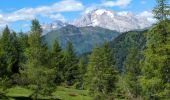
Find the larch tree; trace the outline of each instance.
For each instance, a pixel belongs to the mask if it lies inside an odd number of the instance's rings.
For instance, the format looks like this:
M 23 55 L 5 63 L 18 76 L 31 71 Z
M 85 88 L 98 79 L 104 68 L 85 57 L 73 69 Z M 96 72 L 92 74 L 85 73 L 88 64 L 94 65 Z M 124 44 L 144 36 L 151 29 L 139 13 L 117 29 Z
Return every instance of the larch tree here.
M 153 11 L 158 21 L 156 25 L 155 25 L 147 32 L 146 36 L 147 40 L 146 49 L 144 52 L 144 59 L 142 69 L 141 85 L 142 86 L 144 98 L 149 99 L 168 99 L 170 96 L 170 61 L 169 56 L 170 58 L 170 22 L 168 18 L 170 15 L 169 10 L 170 12 L 169 8 L 168 3 L 167 5 L 168 0 L 157 0 L 157 4 L 158 4 Z
M 124 63 L 125 73 L 124 71 L 125 75 L 124 74 L 125 78 L 125 81 L 127 85 L 126 86 L 127 92 L 130 92 L 127 94 L 130 94 L 129 97 L 136 98 L 139 96 L 140 96 L 140 92 L 141 90 L 139 82 L 139 78 L 141 73 L 140 66 L 140 61 L 139 50 L 135 44 L 128 50 L 128 54 Z
M 47 46 L 43 40 L 42 35 L 42 29 L 40 24 L 38 20 L 34 19 L 33 21 L 32 19 L 32 24 L 30 33 L 28 37 L 28 49 L 27 47 L 25 51 L 25 55 L 27 59 L 27 60 L 24 67 L 23 74 L 26 74 L 28 78 L 29 82 L 29 84 L 35 85 L 35 91 L 34 95 L 35 99 L 37 98 L 38 94 L 42 94 L 46 95 L 46 94 L 50 95 L 51 92 L 50 91 L 54 89 L 48 88 L 46 87 L 51 86 L 52 86 L 52 84 L 54 76 L 53 70 L 51 70 L 47 64 L 49 64 L 48 61 L 48 55 Z

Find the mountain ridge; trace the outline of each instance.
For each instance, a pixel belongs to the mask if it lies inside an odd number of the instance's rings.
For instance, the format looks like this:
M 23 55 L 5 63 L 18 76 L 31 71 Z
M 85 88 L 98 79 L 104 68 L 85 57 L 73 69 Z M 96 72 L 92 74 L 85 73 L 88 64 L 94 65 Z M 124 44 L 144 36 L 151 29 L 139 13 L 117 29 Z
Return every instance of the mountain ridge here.
M 89 12 L 82 14 L 82 16 L 81 17 L 74 20 L 70 22 L 65 22 L 58 20 L 54 21 L 51 23 L 47 24 L 43 24 L 42 27 L 45 33 L 47 33 L 53 30 L 59 29 L 68 25 L 73 25 L 77 27 L 84 27 L 88 26 L 99 27 L 107 29 L 114 30 L 120 32 L 126 32 L 134 30 L 139 30 L 143 29 L 148 28 L 153 25 L 153 22 L 149 21 L 146 17 L 140 16 L 140 14 L 136 15 L 130 12 L 115 12 L 111 10 L 103 9 L 96 9 Z
M 137 29 L 143 29 L 151 26 L 153 24 L 150 22 L 144 17 L 139 16 L 129 12 L 113 12 L 112 10 L 100 9 L 95 9 L 97 10 L 93 10 L 87 13 L 86 13 L 78 19 L 74 20 L 72 24 L 78 27 L 93 26 L 97 26 L 108 29 L 113 30 L 115 30 L 119 32 L 125 32 Z
M 102 45 L 105 41 L 110 41 L 117 37 L 120 33 L 116 31 L 111 30 L 102 28 L 100 27 L 86 26 L 88 27 L 77 27 L 73 25 L 68 25 L 59 29 L 55 30 L 52 31 L 43 36 L 49 47 L 50 48 L 52 47 L 54 40 L 56 40 L 57 39 L 62 47 L 63 48 L 65 48 L 68 41 L 70 41 L 72 42 L 75 49 L 78 55 L 79 54 L 85 53 L 91 51 L 91 49 L 98 45 Z

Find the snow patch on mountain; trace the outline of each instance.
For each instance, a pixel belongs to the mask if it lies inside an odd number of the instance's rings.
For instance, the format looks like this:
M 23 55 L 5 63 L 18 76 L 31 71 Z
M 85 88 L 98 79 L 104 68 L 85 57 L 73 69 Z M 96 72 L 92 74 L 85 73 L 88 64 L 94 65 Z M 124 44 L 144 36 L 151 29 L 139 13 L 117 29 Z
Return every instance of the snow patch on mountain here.
M 43 34 L 45 34 L 53 30 L 59 29 L 63 27 L 68 25 L 68 23 L 58 20 L 55 20 L 57 21 L 53 21 L 52 23 L 44 23 L 42 24 Z
M 90 12 L 86 13 L 78 19 L 77 19 L 70 24 L 74 25 L 78 27 L 93 26 L 95 27 L 96 26 L 112 30 L 115 30 L 119 32 L 124 32 L 137 29 L 143 29 L 149 27 L 154 23 L 148 19 L 148 17 L 140 15 L 136 15 L 130 12 L 114 12 L 110 10 L 100 9 L 95 9 L 97 10 L 93 10 Z M 146 12 L 143 14 L 144 15 Z

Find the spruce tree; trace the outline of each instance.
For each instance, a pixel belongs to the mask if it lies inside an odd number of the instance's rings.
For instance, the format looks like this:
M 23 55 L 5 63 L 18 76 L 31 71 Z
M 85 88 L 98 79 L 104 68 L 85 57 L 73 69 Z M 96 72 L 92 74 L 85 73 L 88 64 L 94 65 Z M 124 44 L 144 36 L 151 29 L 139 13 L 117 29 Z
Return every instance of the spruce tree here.
M 14 73 L 19 73 L 19 67 L 20 69 L 19 63 L 20 51 L 21 53 L 20 48 L 20 47 L 17 35 L 15 32 L 12 32 L 10 36 L 10 52 L 9 50 L 10 57 L 8 58 L 9 60 L 8 64 L 9 63 L 10 70 Z
M 73 85 L 75 83 L 78 76 L 78 72 L 79 74 L 78 70 L 77 61 L 78 63 L 77 59 L 76 54 L 75 54 L 73 46 L 71 42 L 69 41 L 68 41 L 66 49 L 64 53 L 64 59 L 63 57 L 64 61 L 64 74 L 65 80 L 68 86 L 69 85 Z
M 78 82 L 76 86 L 76 88 L 83 89 L 84 89 L 84 80 L 85 82 L 84 77 L 85 76 L 87 69 L 87 63 L 86 59 L 88 58 L 82 57 L 79 58 L 78 66 L 78 70 L 79 74 L 77 78 Z
M 28 48 L 26 48 L 25 55 L 27 59 L 26 64 L 25 63 L 23 74 L 26 74 L 28 78 L 29 82 L 29 84 L 35 85 L 35 91 L 34 96 L 36 100 L 38 95 L 38 94 L 51 95 L 47 93 L 52 93 L 48 91 L 54 90 L 52 89 L 48 89 L 51 87 L 53 80 L 54 82 L 53 75 L 53 70 L 50 69 L 48 65 L 47 65 L 49 60 L 48 59 L 48 54 L 47 47 L 44 41 L 43 40 L 42 35 L 42 31 L 41 26 L 38 20 L 34 19 L 32 22 L 31 30 L 28 37 Z
M 26 62 L 26 58 L 27 59 L 24 53 L 28 47 L 29 46 L 28 43 L 28 34 L 24 34 L 23 32 L 20 32 L 18 36 L 18 42 L 20 46 L 19 52 L 20 50 L 19 59 L 19 66 L 22 68 L 20 68 L 21 70 Z
M 124 77 L 125 75 L 125 81 L 127 85 L 126 85 L 127 87 L 126 88 L 127 90 L 125 91 L 130 92 L 127 94 L 132 94 L 128 96 L 130 97 L 131 96 L 132 98 L 136 98 L 140 96 L 140 91 L 141 91 L 139 82 L 140 72 L 141 71 L 140 68 L 140 62 L 139 49 L 136 48 L 138 47 L 134 44 L 129 50 L 128 52 L 128 56 L 127 56 L 125 61 L 124 64 L 125 72 Z
M 63 71 L 64 64 L 63 66 L 63 59 L 62 50 L 57 40 L 55 40 L 52 48 L 51 55 L 51 64 L 52 68 L 54 68 L 56 75 L 55 81 L 57 84 L 61 84 L 59 83 L 63 82 L 64 78 Z
M 94 93 L 94 89 L 96 88 L 92 86 L 94 82 L 91 82 L 95 80 L 93 79 L 96 79 L 97 75 L 96 77 L 96 72 L 98 72 L 98 68 L 96 68 L 100 65 L 98 65 L 100 61 L 98 60 L 100 60 L 100 56 L 98 55 L 102 54 L 100 52 L 101 49 L 97 47 L 95 48 L 93 48 L 92 53 L 90 55 L 88 64 L 87 69 L 87 71 L 84 78 L 85 78 L 85 88 L 89 90 L 91 92 L 92 92 L 93 95 Z
M 86 85 L 89 87 L 91 93 L 95 95 L 96 98 L 94 99 L 98 99 L 102 97 L 104 97 L 103 98 L 111 96 L 111 95 L 116 88 L 117 76 L 117 71 L 115 69 L 115 61 L 113 57 L 113 52 L 111 48 L 110 48 L 108 43 L 105 43 L 103 47 L 101 48 L 95 48 L 90 56 L 90 59 L 87 71 L 86 79 L 88 77 L 87 82 L 91 83 Z
M 10 76 L 14 73 L 19 73 L 19 49 L 20 47 L 18 43 L 18 38 L 15 32 L 10 32 L 9 28 L 8 27 L 7 25 L 3 32 L 2 37 L 0 43 L 1 41 L 1 51 L 2 65 L 6 66 L 5 67 L 4 69 L 6 69 L 6 75 L 7 73 L 9 77 Z
M 170 14 L 165 11 L 170 7 L 166 3 L 167 0 L 157 0 L 158 6 L 153 10 L 156 18 L 158 19 L 158 23 L 149 30 L 146 35 L 147 37 L 147 42 L 146 49 L 144 52 L 144 56 L 145 58 L 143 62 L 142 71 L 143 75 L 141 78 L 141 83 L 144 97 L 148 99 L 168 99 L 170 96 L 170 58 L 169 60 L 170 52 L 170 46 L 169 48 L 170 40 L 170 22 L 168 18 L 168 17 Z
M 1 48 L 0 46 L 1 50 L 1 60 L 2 72 L 0 72 L 4 74 L 2 75 L 6 74 L 7 76 L 9 73 L 8 69 L 9 67 L 7 63 L 9 59 L 7 58 L 11 55 L 9 55 L 10 49 L 10 31 L 8 27 L 9 26 L 6 26 L 2 33 L 1 42 L 0 40 L 1 44 Z
M 157 19 L 161 21 L 161 20 L 165 20 L 169 17 L 170 13 L 170 6 L 166 3 L 168 3 L 168 0 L 156 0 L 157 4 L 155 8 L 153 9 L 154 17 Z

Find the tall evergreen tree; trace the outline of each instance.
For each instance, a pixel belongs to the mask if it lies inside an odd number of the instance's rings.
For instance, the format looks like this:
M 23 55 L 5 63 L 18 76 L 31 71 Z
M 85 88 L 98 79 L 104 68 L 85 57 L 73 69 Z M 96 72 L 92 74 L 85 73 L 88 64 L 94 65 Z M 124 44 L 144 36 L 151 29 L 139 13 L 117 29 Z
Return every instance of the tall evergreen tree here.
M 19 67 L 20 69 L 19 62 L 20 50 L 20 46 L 18 40 L 18 38 L 15 32 L 12 32 L 10 36 L 10 49 L 9 53 L 10 57 L 8 58 L 9 60 L 8 61 L 10 62 L 8 62 L 10 70 L 11 70 L 11 72 L 15 73 L 19 73 Z
M 142 69 L 143 76 L 141 78 L 141 83 L 143 91 L 145 98 L 150 99 L 168 99 L 170 96 L 170 58 L 169 60 L 170 52 L 170 46 L 169 48 L 170 40 L 170 22 L 168 19 L 168 17 L 170 14 L 165 11 L 169 6 L 167 8 L 166 0 L 157 0 L 158 4 L 158 5 L 154 10 L 155 16 L 159 21 L 152 29 L 147 32 L 147 44 L 146 49 L 144 52 L 145 60 L 144 58 Z
M 125 81 L 127 85 L 126 85 L 127 87 L 126 88 L 129 93 L 127 94 L 130 94 L 129 97 L 136 98 L 139 96 L 140 96 L 140 92 L 141 90 L 139 82 L 140 72 L 141 71 L 140 68 L 140 61 L 139 50 L 138 50 L 136 45 L 134 45 L 129 49 L 128 54 L 128 55 L 124 63 L 125 69 Z
M 24 68 L 23 74 L 26 74 L 30 83 L 36 86 L 34 96 L 35 94 L 35 99 L 36 99 L 39 93 L 45 94 L 50 92 L 46 91 L 47 90 L 49 89 L 45 87 L 47 87 L 51 84 L 54 79 L 53 78 L 53 70 L 49 69 L 47 63 L 48 65 L 48 54 L 47 47 L 43 40 L 42 35 L 42 31 L 41 26 L 38 21 L 36 19 L 32 21 L 32 24 L 30 33 L 28 37 L 28 43 L 29 47 L 26 49 L 25 53 L 27 60 L 25 65 Z
M 21 70 L 26 62 L 26 56 L 24 54 L 25 50 L 27 49 L 29 45 L 28 44 L 28 35 L 23 33 L 24 32 L 20 32 L 18 36 L 18 42 L 20 46 L 20 50 L 19 59 L 19 64 L 21 68 Z
M 113 56 L 113 50 L 109 47 L 109 43 L 106 42 L 104 45 L 103 49 L 102 47 L 103 54 L 102 52 L 103 56 L 103 65 L 102 72 L 104 73 L 102 73 L 104 81 L 104 83 L 103 83 L 105 87 L 104 88 L 104 93 L 108 94 L 113 92 L 115 88 L 115 85 L 117 81 L 117 71 L 114 69 L 116 68 L 115 65 L 115 60 Z
M 16 33 L 14 32 L 11 33 L 7 25 L 3 32 L 2 37 L 0 43 L 1 41 L 1 58 L 3 59 L 2 62 L 2 64 L 6 67 L 3 69 L 6 69 L 6 73 L 8 73 L 8 75 L 12 75 L 14 73 L 19 73 L 19 49 L 20 47 L 18 43 L 18 39 Z
M 113 57 L 113 52 L 111 48 L 110 48 L 108 43 L 104 43 L 106 44 L 101 48 L 95 48 L 92 53 L 90 57 L 89 65 L 88 66 L 86 78 L 87 76 L 87 82 L 91 83 L 86 85 L 90 85 L 89 86 L 90 91 L 94 94 L 97 94 L 96 99 L 100 99 L 103 95 L 103 97 L 108 96 L 114 91 L 116 82 L 117 82 L 117 73 L 115 69 L 115 61 Z
M 86 59 L 88 58 L 82 57 L 79 58 L 78 66 L 78 70 L 79 74 L 77 78 L 78 82 L 76 88 L 83 89 L 84 89 L 84 80 L 85 82 L 84 77 L 85 76 L 87 69 L 87 63 Z
M 1 68 L 2 72 L 0 72 L 7 75 L 9 73 L 8 70 L 8 66 L 7 62 L 8 62 L 9 53 L 10 49 L 9 50 L 10 46 L 10 31 L 8 27 L 9 26 L 6 26 L 2 33 L 1 42 L 0 40 L 1 44 L 1 48 L 0 46 L 1 50 L 1 62 L 2 70 Z
M 168 0 L 156 0 L 157 4 L 153 11 L 153 12 L 155 16 L 154 17 L 159 20 L 166 20 L 170 14 L 170 6 L 166 3 L 168 3 Z
M 55 71 L 56 69 L 56 76 L 55 81 L 57 84 L 61 84 L 59 83 L 63 82 L 64 78 L 63 71 L 64 64 L 63 66 L 63 59 L 62 50 L 57 40 L 55 40 L 52 48 L 51 57 L 51 63 L 52 69 L 53 67 Z
M 64 68 L 64 73 L 65 81 L 66 81 L 68 85 L 72 85 L 75 83 L 77 76 L 78 78 L 78 72 L 79 74 L 78 70 L 77 61 L 78 63 L 77 59 L 76 54 L 75 54 L 73 46 L 71 42 L 69 41 L 67 44 L 66 51 L 65 49 L 64 56 L 64 65 L 65 63 Z

